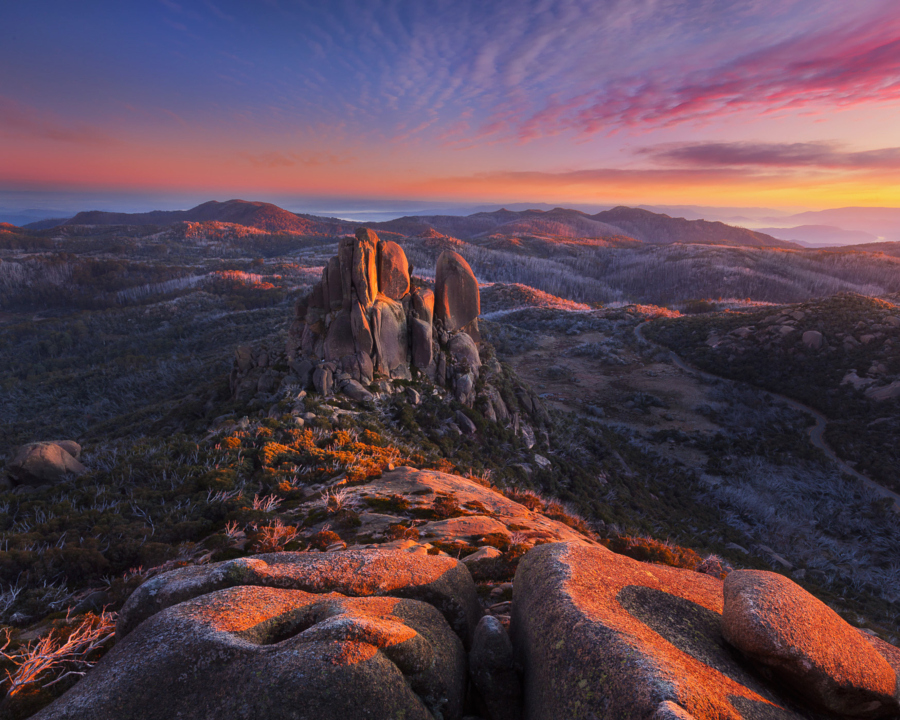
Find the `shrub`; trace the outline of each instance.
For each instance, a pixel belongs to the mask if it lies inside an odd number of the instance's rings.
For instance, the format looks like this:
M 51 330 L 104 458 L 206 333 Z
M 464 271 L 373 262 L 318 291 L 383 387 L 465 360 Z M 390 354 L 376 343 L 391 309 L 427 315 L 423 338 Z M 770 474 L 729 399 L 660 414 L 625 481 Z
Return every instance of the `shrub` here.
M 255 549 L 260 553 L 276 552 L 284 550 L 286 545 L 297 540 L 300 534 L 299 528 L 285 524 L 276 518 L 270 525 L 260 527 L 255 539 Z
M 616 537 L 604 542 L 610 550 L 643 562 L 650 562 L 675 567 L 696 570 L 700 567 L 703 560 L 695 551 L 647 537 Z
M 409 539 L 415 540 L 419 539 L 420 534 L 418 529 L 414 527 L 409 527 L 401 523 L 397 523 L 389 526 L 385 532 L 385 538 L 390 541 L 396 540 Z
M 330 530 L 324 528 L 309 539 L 310 547 L 322 550 L 326 549 L 333 544 L 341 542 L 341 537 L 336 533 Z

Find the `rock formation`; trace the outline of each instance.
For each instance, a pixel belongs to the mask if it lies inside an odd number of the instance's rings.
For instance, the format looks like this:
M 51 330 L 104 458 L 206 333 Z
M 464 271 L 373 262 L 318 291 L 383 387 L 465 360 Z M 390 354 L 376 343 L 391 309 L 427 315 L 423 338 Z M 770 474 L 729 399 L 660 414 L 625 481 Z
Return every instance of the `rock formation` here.
M 410 379 L 415 371 L 452 390 L 463 403 L 471 406 L 481 363 L 477 346 L 480 299 L 477 280 L 467 262 L 455 252 L 446 251 L 438 258 L 435 291 L 411 278 L 405 253 L 398 243 L 381 241 L 373 231 L 361 227 L 354 238 L 341 239 L 337 255 L 326 264 L 320 282 L 297 304 L 288 342 L 287 359 L 301 386 L 311 385 L 325 396 L 338 389 L 359 399 L 366 387 L 378 376 L 388 379 Z

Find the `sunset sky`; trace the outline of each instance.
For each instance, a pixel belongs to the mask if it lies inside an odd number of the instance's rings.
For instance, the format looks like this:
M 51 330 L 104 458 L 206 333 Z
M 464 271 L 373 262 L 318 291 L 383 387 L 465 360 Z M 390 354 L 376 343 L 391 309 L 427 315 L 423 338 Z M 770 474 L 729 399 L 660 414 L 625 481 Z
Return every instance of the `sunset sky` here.
M 125 2 L 31 0 L 0 3 L 0 191 L 90 192 L 99 198 L 125 192 L 208 199 L 343 198 L 498 203 L 656 203 L 816 208 L 853 205 L 900 206 L 900 15 L 897 0 L 463 0 L 303 1 L 155 0 Z

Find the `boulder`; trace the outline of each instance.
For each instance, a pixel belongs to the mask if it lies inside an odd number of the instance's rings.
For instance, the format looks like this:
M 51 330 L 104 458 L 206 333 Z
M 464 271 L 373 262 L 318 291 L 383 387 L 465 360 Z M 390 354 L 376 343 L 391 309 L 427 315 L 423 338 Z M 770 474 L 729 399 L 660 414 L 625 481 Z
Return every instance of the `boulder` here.
M 414 318 L 410 320 L 411 326 L 411 355 L 412 363 L 417 367 L 421 369 L 427 368 L 432 362 L 434 358 L 433 354 L 432 325 L 420 319 Z
M 374 348 L 374 342 L 370 325 L 367 315 L 361 304 L 357 300 L 353 300 L 351 312 L 350 316 L 351 320 L 351 331 L 358 352 L 371 355 Z
M 342 303 L 342 308 L 346 310 L 350 310 L 352 301 L 356 299 L 352 283 L 353 250 L 356 240 L 354 237 L 344 237 L 339 241 L 338 250 L 338 255 L 341 271 Z
M 492 546 L 484 546 L 460 560 L 468 567 L 483 560 L 493 559 L 502 555 L 501 551 Z
M 895 381 L 887 385 L 872 387 L 865 391 L 865 395 L 870 399 L 877 402 L 881 402 L 894 399 L 900 396 L 900 381 Z
M 803 332 L 802 339 L 803 344 L 807 347 L 814 350 L 820 350 L 824 345 L 824 338 L 821 332 L 813 330 Z
M 511 418 L 507 407 L 501 396 L 499 391 L 491 385 L 485 385 L 484 392 L 491 404 L 498 421 L 506 422 Z
M 361 352 L 356 355 L 360 370 L 360 382 L 366 385 L 370 384 L 373 380 L 374 374 L 374 366 L 372 360 L 371 355 L 367 353 Z
M 853 628 L 822 602 L 782 575 L 765 571 L 740 570 L 730 573 L 724 582 L 724 609 L 722 619 L 722 632 L 727 641 L 745 655 L 818 708 L 851 717 L 868 718 L 891 716 L 900 713 L 900 704 L 896 698 L 897 676 L 888 661 Z
M 361 383 L 354 379 L 351 379 L 342 384 L 340 391 L 355 401 L 366 402 L 374 401 L 374 396 Z
M 477 431 L 477 427 L 471 419 L 460 410 L 456 412 L 455 417 L 457 424 L 464 433 L 470 435 L 474 435 Z
M 475 394 L 475 376 L 470 372 L 458 376 L 455 382 L 454 389 L 457 399 L 463 404 L 469 407 L 473 407 Z
M 250 370 L 253 365 L 252 354 L 252 348 L 248 345 L 242 345 L 235 349 L 235 364 L 241 372 L 246 372 Z
M 469 265 L 458 253 L 447 250 L 439 256 L 436 267 L 435 292 L 435 318 L 441 321 L 445 330 L 451 332 L 463 328 L 477 318 L 480 313 L 480 295 L 477 281 Z
M 329 326 L 325 340 L 325 360 L 336 360 L 357 351 L 352 328 L 351 313 L 347 311 L 339 311 Z
M 515 668 L 512 644 L 504 627 L 496 617 L 486 615 L 479 622 L 476 628 L 469 657 L 469 675 L 475 688 L 479 694 L 490 720 L 518 720 L 521 716 L 521 684 Z
M 472 338 L 466 333 L 460 332 L 453 336 L 449 343 L 449 351 L 455 363 L 459 366 L 465 367 L 473 371 L 477 375 L 481 365 L 480 355 L 476 344 Z
M 306 358 L 294 359 L 290 364 L 291 370 L 298 379 L 298 383 L 302 389 L 306 389 L 310 386 L 312 379 L 312 374 L 315 367 L 311 361 Z
M 410 288 L 409 265 L 405 253 L 400 245 L 391 241 L 381 242 L 378 248 L 378 291 L 393 300 L 399 300 L 408 294 Z
M 356 231 L 356 240 L 353 246 L 353 255 L 351 273 L 352 284 L 355 289 L 357 298 L 364 308 L 370 308 L 378 293 L 377 250 L 379 239 L 374 232 L 366 228 L 361 228 Z
M 329 369 L 321 366 L 316 368 L 313 374 L 313 384 L 317 392 L 324 396 L 331 396 L 333 387 L 333 372 Z
M 115 646 L 84 679 L 34 717 L 38 720 L 165 720 L 181 718 L 300 720 L 351 720 L 367 718 L 460 719 L 465 689 L 466 661 L 462 644 L 435 606 L 420 601 L 390 597 L 351 598 L 335 593 L 320 594 L 281 588 L 244 586 L 224 589 L 183 602 L 153 616 Z
M 454 630 L 467 644 L 482 613 L 472 579 L 464 565 L 449 557 L 431 556 L 414 556 L 401 551 L 379 550 L 350 550 L 337 553 L 281 552 L 174 570 L 151 579 L 142 585 L 131 595 L 118 615 L 115 635 L 120 640 L 145 620 L 168 607 L 221 589 L 246 585 L 285 588 L 317 593 L 337 592 L 351 597 L 388 596 L 416 599 L 432 604 L 442 613 Z
M 327 275 L 327 306 L 332 310 L 338 310 L 342 308 L 343 302 L 342 279 L 342 273 L 339 256 L 333 256 L 329 261 L 323 273 L 323 293 L 326 286 L 325 281 Z
M 776 689 L 767 686 L 752 669 L 742 666 L 721 635 L 722 582 L 709 576 L 687 570 L 642 563 L 598 547 L 569 543 L 535 546 L 520 562 L 514 582 L 511 624 L 516 658 L 524 668 L 524 717 L 529 719 L 652 718 L 659 720 L 690 717 L 738 720 L 742 718 L 803 718 Z
M 373 328 L 373 334 L 375 342 L 376 358 L 375 366 L 377 371 L 381 372 L 391 377 L 403 377 L 408 374 L 407 361 L 408 348 L 406 315 L 401 304 L 382 295 L 376 299 L 372 312 Z
M 15 485 L 38 485 L 58 482 L 68 474 L 79 475 L 86 473 L 87 469 L 78 459 L 82 447 L 73 441 L 54 441 L 29 443 L 18 448 L 13 457 L 6 467 L 8 474 Z
M 416 317 L 430 325 L 433 321 L 435 300 L 434 292 L 430 288 L 420 287 L 414 290 L 411 298 L 413 311 Z

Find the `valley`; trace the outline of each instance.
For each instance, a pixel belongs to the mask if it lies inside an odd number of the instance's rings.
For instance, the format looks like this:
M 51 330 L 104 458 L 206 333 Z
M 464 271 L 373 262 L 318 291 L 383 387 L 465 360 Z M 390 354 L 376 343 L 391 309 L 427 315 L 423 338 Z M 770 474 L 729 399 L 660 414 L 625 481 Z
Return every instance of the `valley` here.
M 435 262 L 445 250 L 461 253 L 479 279 L 482 371 L 512 415 L 503 422 L 481 401 L 461 405 L 453 393 L 418 376 L 415 381 L 376 379 L 353 401 L 344 393 L 325 396 L 298 380 L 285 352 L 296 302 L 308 295 L 340 249 L 338 238 L 271 231 L 217 220 L 179 221 L 173 226 L 71 226 L 37 230 L 5 229 L 1 251 L 0 452 L 8 465 L 21 445 L 37 439 L 76 438 L 87 474 L 50 487 L 8 487 L 0 496 L 0 620 L 19 644 L 48 631 L 66 608 L 119 610 L 139 586 L 168 571 L 243 558 L 263 550 L 395 550 L 491 560 L 470 566 L 486 611 L 503 623 L 510 623 L 508 586 L 525 551 L 546 539 L 596 543 L 641 560 L 725 574 L 732 568 L 766 569 L 789 577 L 839 611 L 845 619 L 892 642 L 898 638 L 900 523 L 892 501 L 858 481 L 857 472 L 893 489 L 894 335 L 895 258 L 886 254 L 689 244 L 650 244 L 630 238 L 502 237 L 459 239 L 431 229 L 422 235 L 395 236 L 414 269 L 415 287 L 436 288 Z M 380 486 L 378 479 L 403 466 L 455 474 L 434 486 L 439 505 L 417 499 L 421 484 Z M 509 516 L 501 529 L 492 493 L 504 494 L 536 515 Z M 816 424 L 799 401 L 828 417 L 826 439 L 840 459 L 810 440 Z M 44 703 L 66 684 L 34 691 L 34 703 Z M 261 363 L 245 381 L 234 372 L 248 360 Z M 451 521 L 478 531 L 462 537 L 440 524 Z M 809 329 L 823 337 L 818 355 L 807 346 Z M 462 476 L 488 489 L 486 495 L 460 484 Z M 24 719 L 32 706 L 25 701 L 10 706 Z

